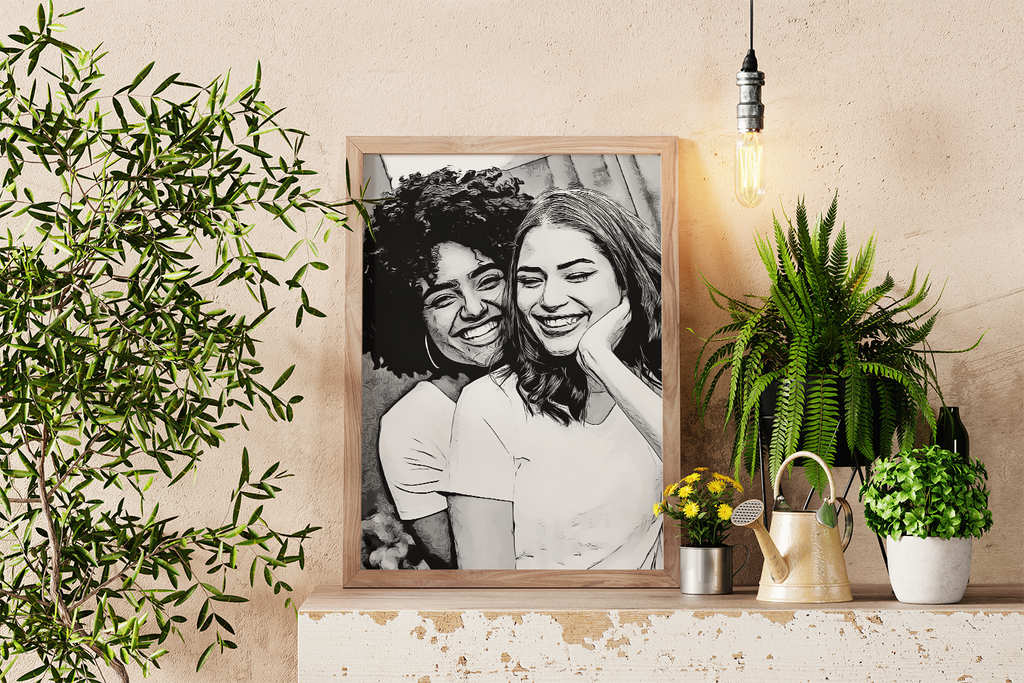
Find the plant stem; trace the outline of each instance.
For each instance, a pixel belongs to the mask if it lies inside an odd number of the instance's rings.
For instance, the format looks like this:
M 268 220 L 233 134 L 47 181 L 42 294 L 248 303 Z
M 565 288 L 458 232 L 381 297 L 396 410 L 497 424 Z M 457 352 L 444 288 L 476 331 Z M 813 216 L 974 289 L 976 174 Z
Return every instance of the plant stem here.
M 47 491 L 45 467 L 46 455 L 50 439 L 48 426 L 44 424 L 39 453 L 36 463 L 39 480 L 40 500 L 45 522 L 45 528 L 50 548 L 50 571 L 49 592 L 51 601 L 57 611 L 61 621 L 67 628 L 72 629 L 74 625 L 70 612 L 60 596 L 60 561 L 61 553 L 60 542 L 55 528 L 53 515 L 50 505 L 50 497 L 53 491 Z

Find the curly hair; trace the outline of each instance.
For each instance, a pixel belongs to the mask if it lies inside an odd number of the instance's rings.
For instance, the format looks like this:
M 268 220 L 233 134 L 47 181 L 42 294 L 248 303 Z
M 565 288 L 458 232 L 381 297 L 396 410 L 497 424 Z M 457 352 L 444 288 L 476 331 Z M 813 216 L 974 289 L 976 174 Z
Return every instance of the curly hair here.
M 376 368 L 385 367 L 396 375 L 409 376 L 428 373 L 457 375 L 467 369 L 436 352 L 429 356 L 425 344 L 427 330 L 423 320 L 423 299 L 416 283 L 421 279 L 430 280 L 437 274 L 437 246 L 447 241 L 458 243 L 491 259 L 502 269 L 509 263 L 514 234 L 531 205 L 532 196 L 520 193 L 521 181 L 495 168 L 461 174 L 449 167 L 424 175 L 418 172 L 402 178 L 399 186 L 375 207 L 371 221 L 373 236 L 364 235 L 363 351 L 370 354 Z
M 661 251 L 657 238 L 640 219 L 603 193 L 575 185 L 565 189 L 550 189 L 540 195 L 516 233 L 510 273 L 515 274 L 525 236 L 533 229 L 547 223 L 584 232 L 614 268 L 617 283 L 629 300 L 632 316 L 615 351 L 622 362 L 654 386 L 661 385 Z M 589 395 L 587 376 L 574 354 L 562 357 L 548 354 L 516 304 L 518 286 L 513 276 L 506 290 L 507 336 L 501 359 L 505 371 L 517 374 L 517 390 L 531 412 L 545 414 L 564 424 L 582 420 Z

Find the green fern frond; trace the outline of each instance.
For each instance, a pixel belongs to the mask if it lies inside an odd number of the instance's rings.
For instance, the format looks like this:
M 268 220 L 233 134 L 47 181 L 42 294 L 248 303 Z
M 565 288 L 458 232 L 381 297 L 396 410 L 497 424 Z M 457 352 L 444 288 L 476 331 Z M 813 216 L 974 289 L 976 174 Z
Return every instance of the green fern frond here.
M 791 327 L 799 323 L 799 321 L 807 322 L 808 312 L 814 310 L 813 303 L 805 285 L 794 264 L 788 257 L 783 259 L 783 270 L 785 277 L 779 277 L 772 287 L 770 298 L 777 305 Z
M 937 319 L 937 312 L 926 321 L 920 326 L 916 328 L 912 326 L 904 327 L 896 327 L 893 331 L 893 335 L 903 347 L 912 347 L 923 343 L 931 332 Z
M 807 213 L 804 198 L 799 198 L 797 203 L 796 216 L 796 226 L 790 225 L 790 229 L 787 236 L 791 253 L 796 263 L 802 263 L 805 257 L 802 243 L 799 236 L 802 234 L 809 234 L 809 226 Z
M 827 259 L 829 254 L 828 246 L 831 239 L 831 235 L 837 220 L 838 206 L 838 189 L 833 198 L 830 208 L 824 217 L 819 220 L 819 238 L 822 248 L 819 250 L 822 260 Z
M 774 418 L 769 446 L 769 476 L 773 481 L 781 464 L 792 451 L 786 451 L 786 436 L 788 429 L 788 425 L 785 420 L 781 418 L 786 400 L 785 392 L 788 390 L 784 381 L 780 387 L 774 413 Z
M 804 463 L 803 469 L 805 477 L 812 488 L 820 494 L 824 492 L 828 482 L 827 476 L 822 468 L 814 461 L 808 458 Z M 824 456 L 821 456 L 830 467 L 834 459 L 830 461 Z
M 740 430 L 743 422 L 751 416 L 757 416 L 761 397 L 767 387 L 782 376 L 783 372 L 781 369 L 758 377 L 751 385 L 744 400 L 737 429 Z M 743 439 L 743 431 L 738 431 L 737 438 Z
M 738 456 L 734 459 L 735 467 L 735 476 L 738 480 L 740 468 L 744 469 L 752 477 L 756 467 L 757 461 L 756 453 L 757 441 L 758 415 L 756 411 L 749 415 L 744 425 L 744 429 L 739 433 L 743 436 L 738 436 L 736 442 L 739 446 Z
M 783 394 L 784 400 L 781 413 L 777 411 L 775 417 L 776 421 L 782 421 L 785 426 L 785 438 L 781 450 L 788 454 L 796 451 L 798 444 L 804 416 L 804 397 L 807 374 L 807 343 L 805 339 L 797 339 L 790 347 L 789 363 L 784 376 L 783 385 L 785 389 Z M 772 471 L 773 478 L 776 471 Z
M 831 252 L 828 258 L 828 272 L 830 281 L 834 283 L 840 283 L 845 281 L 849 264 L 848 248 L 845 224 L 840 230 L 833 245 Z
M 722 292 L 708 281 L 702 273 L 697 273 L 708 292 L 712 303 L 718 308 L 725 311 L 731 311 L 734 304 L 740 304 L 738 300 Z M 722 300 L 728 302 L 728 305 L 723 305 Z
M 931 434 L 934 435 L 936 430 L 935 419 L 927 400 L 927 397 L 923 390 L 913 378 L 895 368 L 877 363 L 863 363 L 862 368 L 865 373 L 886 377 L 899 383 L 908 393 L 919 411 L 925 415 L 930 427 Z
M 752 374 L 746 374 L 744 391 L 745 397 L 743 405 L 736 415 L 736 444 L 743 444 L 740 453 L 744 466 L 749 468 L 751 476 L 753 472 L 753 462 L 750 458 L 753 454 L 754 445 L 757 435 L 760 398 L 765 389 L 772 380 L 767 378 L 780 375 L 782 370 L 766 375 L 757 376 Z M 756 376 L 756 380 L 749 381 Z
M 927 275 L 920 288 L 916 293 L 912 293 L 909 297 L 905 296 L 895 300 L 894 304 L 886 308 L 891 311 L 893 316 L 908 312 L 922 303 L 928 295 L 931 287 Z M 935 312 L 941 299 L 944 288 L 940 292 L 935 301 L 924 310 L 910 315 L 909 321 L 914 322 Z
M 802 255 L 800 274 L 810 302 L 810 313 L 819 314 L 829 311 L 832 306 L 831 302 L 832 298 L 827 276 L 826 262 L 828 255 L 828 245 L 827 240 L 822 250 L 817 242 L 820 237 L 820 216 L 816 222 L 813 230 L 808 232 L 806 224 L 806 209 L 805 212 L 805 223 L 802 227 L 798 227 L 798 241 L 801 247 Z
M 814 376 L 809 379 L 806 395 L 806 405 L 803 422 L 803 438 L 801 444 L 801 449 L 810 451 L 822 457 L 829 463 L 833 462 L 838 445 L 840 418 L 839 391 L 836 376 Z
M 720 375 L 725 371 L 729 369 L 733 344 L 724 344 L 715 351 L 702 366 L 700 360 L 707 346 L 706 342 L 698 359 L 698 367 L 700 371 L 695 382 L 693 393 L 694 401 L 698 403 L 698 414 L 703 418 L 712 393 Z M 715 378 L 705 393 L 705 387 L 712 372 L 716 372 Z M 703 393 L 704 399 L 700 399 Z
M 774 250 L 768 238 L 755 234 L 755 244 L 760 257 L 773 284 L 776 282 L 778 269 L 776 263 L 776 258 Z M 781 228 L 778 224 L 777 218 L 775 220 L 775 229 L 781 232 Z
M 859 252 L 845 284 L 846 290 L 851 297 L 862 291 L 870 279 L 873 273 L 875 254 L 875 237 L 872 235 Z
M 918 274 L 918 269 L 915 267 L 909 284 L 905 293 L 900 299 L 909 299 L 915 295 L 915 292 Z M 926 276 L 925 280 L 922 284 L 922 291 L 926 291 L 928 276 Z M 922 302 L 924 297 L 921 298 Z
M 875 389 L 879 407 L 876 417 L 880 426 L 879 433 L 878 450 L 875 454 L 875 458 L 889 458 L 892 453 L 892 444 L 897 425 L 899 421 L 896 402 L 897 397 L 893 387 L 885 379 L 878 379 L 875 384 Z
M 871 428 L 866 417 L 871 414 L 870 405 L 865 405 L 870 399 L 868 393 L 867 380 L 859 366 L 855 365 L 844 379 L 845 416 L 845 442 L 851 452 L 859 448 L 863 439 L 864 432 Z
M 744 353 L 749 342 L 757 332 L 757 324 L 763 315 L 759 314 L 752 317 L 740 331 L 734 346 L 731 364 L 732 370 L 730 380 L 730 387 L 725 422 L 728 423 L 734 407 L 737 403 L 737 393 L 742 375 L 739 371 L 742 367 Z

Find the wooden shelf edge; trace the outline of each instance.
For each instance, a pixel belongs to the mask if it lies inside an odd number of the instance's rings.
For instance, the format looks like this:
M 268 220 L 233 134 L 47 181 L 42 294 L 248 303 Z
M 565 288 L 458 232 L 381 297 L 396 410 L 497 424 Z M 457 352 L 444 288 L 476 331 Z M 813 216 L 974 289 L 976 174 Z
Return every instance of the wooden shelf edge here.
M 970 585 L 960 603 L 945 605 L 920 605 L 897 602 L 888 584 L 855 584 L 851 586 L 854 601 L 841 603 L 795 603 L 761 602 L 756 600 L 757 586 L 740 586 L 731 595 L 711 596 L 681 595 L 677 589 L 392 589 L 355 589 L 329 585 L 319 586 L 308 596 L 299 609 L 300 614 L 314 614 L 379 611 L 493 611 L 532 612 L 634 610 L 653 612 L 683 611 L 720 613 L 822 611 L 866 611 L 987 612 L 1024 613 L 1024 584 Z

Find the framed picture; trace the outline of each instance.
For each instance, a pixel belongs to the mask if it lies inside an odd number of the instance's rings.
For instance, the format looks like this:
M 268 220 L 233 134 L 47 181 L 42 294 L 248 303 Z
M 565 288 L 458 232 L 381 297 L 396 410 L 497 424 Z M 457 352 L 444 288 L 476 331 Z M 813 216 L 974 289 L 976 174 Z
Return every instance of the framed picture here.
M 677 534 L 671 521 L 653 514 L 666 483 L 679 479 L 679 334 L 676 137 L 354 137 L 347 139 L 347 163 L 354 187 L 360 179 L 364 198 L 372 200 L 370 226 L 351 216 L 363 229 L 362 248 L 346 242 L 345 405 L 343 508 L 345 587 L 678 587 Z

